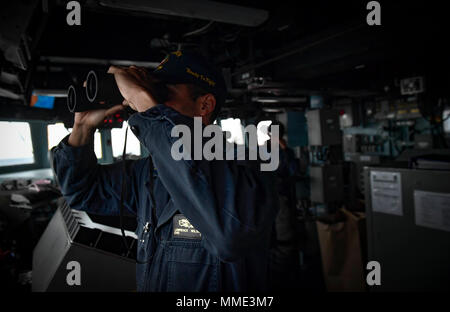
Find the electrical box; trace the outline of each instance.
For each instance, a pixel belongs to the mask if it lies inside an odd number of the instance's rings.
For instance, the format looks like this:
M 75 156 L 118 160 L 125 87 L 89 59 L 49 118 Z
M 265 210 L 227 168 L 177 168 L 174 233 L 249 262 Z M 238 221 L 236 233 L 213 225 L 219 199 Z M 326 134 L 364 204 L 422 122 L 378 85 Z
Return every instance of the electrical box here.
M 308 130 L 308 144 L 311 146 L 322 146 L 337 145 L 341 144 L 342 140 L 342 134 L 340 129 L 339 116 L 339 110 L 318 109 L 316 110 L 311 110 L 306 113 L 307 122 Z
M 450 171 L 366 167 L 364 173 L 365 182 L 368 249 L 368 260 L 380 262 L 381 270 L 381 285 L 369 287 L 374 291 L 441 291 L 450 290 L 450 185 Z
M 341 165 L 325 165 L 321 166 L 314 166 L 310 168 L 310 181 L 311 197 L 311 201 L 315 203 L 326 203 L 338 201 L 343 200 L 343 169 Z
M 128 252 L 124 250 L 123 240 L 120 229 L 111 227 L 93 222 L 85 212 L 71 209 L 64 201 L 56 211 L 36 246 L 33 255 L 33 273 L 32 291 L 37 292 L 49 291 L 53 292 L 122 291 L 130 292 L 136 290 L 136 251 L 137 237 L 133 232 L 125 231 L 129 248 Z M 67 276 L 70 271 L 69 268 L 77 263 L 80 267 L 82 279 L 81 284 L 74 287 L 67 282 Z

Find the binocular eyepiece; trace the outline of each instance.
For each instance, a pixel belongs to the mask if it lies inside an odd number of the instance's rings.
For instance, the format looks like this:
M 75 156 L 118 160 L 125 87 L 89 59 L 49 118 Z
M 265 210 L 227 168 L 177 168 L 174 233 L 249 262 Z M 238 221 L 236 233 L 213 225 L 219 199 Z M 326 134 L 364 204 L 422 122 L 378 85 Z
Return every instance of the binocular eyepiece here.
M 93 70 L 92 70 L 87 74 L 86 81 L 86 86 L 76 85 L 72 85 L 68 88 L 67 99 L 67 104 L 69 111 L 73 113 L 77 112 L 81 112 L 98 109 L 106 109 L 122 103 L 123 98 L 117 85 L 114 75 Z M 149 86 L 149 89 L 153 97 L 160 103 L 164 102 L 167 97 L 168 93 L 166 85 L 161 82 L 155 82 L 154 85 Z

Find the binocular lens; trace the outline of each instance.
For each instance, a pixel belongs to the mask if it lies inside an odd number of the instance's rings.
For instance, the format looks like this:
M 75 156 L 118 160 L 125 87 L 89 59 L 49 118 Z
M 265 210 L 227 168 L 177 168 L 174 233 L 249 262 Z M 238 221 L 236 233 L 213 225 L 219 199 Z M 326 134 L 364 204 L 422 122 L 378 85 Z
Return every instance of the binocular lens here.
M 94 71 L 90 71 L 87 76 L 86 83 L 86 93 L 87 97 L 90 102 L 94 102 L 96 98 L 97 94 L 98 86 L 98 79 L 96 74 Z
M 71 113 L 80 112 L 86 111 L 94 109 L 99 106 L 94 103 L 89 102 L 86 97 L 84 88 L 82 86 L 78 85 L 70 85 L 68 89 L 67 98 L 67 106 L 69 110 Z
M 68 90 L 67 101 L 67 105 L 70 112 L 72 113 L 75 111 L 77 100 L 77 96 L 75 88 L 73 85 L 71 85 Z

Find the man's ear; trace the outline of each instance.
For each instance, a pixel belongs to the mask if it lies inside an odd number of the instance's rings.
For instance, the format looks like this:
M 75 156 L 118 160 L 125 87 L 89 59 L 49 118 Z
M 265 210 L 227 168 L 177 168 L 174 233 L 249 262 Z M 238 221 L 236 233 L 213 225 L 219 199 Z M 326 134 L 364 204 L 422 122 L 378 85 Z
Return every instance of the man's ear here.
M 199 101 L 200 107 L 201 116 L 206 116 L 214 111 L 216 104 L 216 100 L 214 95 L 210 93 L 208 93 L 198 98 L 197 101 Z

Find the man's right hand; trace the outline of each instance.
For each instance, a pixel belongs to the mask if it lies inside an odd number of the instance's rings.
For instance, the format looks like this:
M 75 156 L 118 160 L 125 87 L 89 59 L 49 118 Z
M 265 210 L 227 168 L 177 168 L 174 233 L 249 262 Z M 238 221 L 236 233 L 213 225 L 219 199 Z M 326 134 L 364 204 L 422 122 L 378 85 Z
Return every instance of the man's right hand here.
M 73 130 L 69 137 L 68 141 L 69 145 L 77 147 L 85 145 L 92 142 L 94 133 L 96 128 L 101 124 L 106 117 L 114 114 L 118 112 L 125 107 L 122 105 L 117 105 L 108 109 L 92 110 L 93 111 L 79 112 L 75 113 Z
M 123 67 L 110 66 L 107 73 L 115 75 L 117 85 L 121 93 L 125 100 L 124 104 L 130 106 L 134 111 L 143 112 L 152 107 L 156 106 L 157 102 L 154 96 L 155 92 L 154 87 L 154 83 L 158 81 L 149 74 L 146 69 L 133 66 L 127 68 Z

